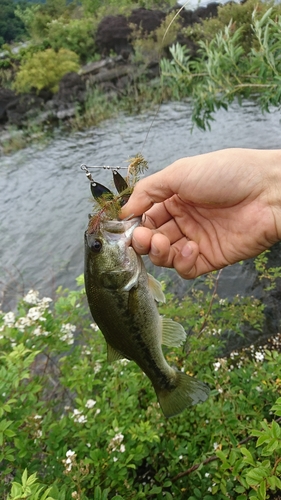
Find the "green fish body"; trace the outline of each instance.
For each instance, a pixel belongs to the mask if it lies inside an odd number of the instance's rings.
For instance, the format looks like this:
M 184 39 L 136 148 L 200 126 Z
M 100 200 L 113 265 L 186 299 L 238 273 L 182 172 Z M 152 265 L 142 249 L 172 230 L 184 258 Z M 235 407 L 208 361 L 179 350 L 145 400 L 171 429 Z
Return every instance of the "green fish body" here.
M 209 392 L 208 386 L 192 377 L 169 366 L 164 357 L 161 345 L 176 346 L 181 345 L 187 335 L 181 325 L 169 319 L 160 316 L 155 301 L 165 301 L 160 283 L 147 273 L 141 258 L 130 245 L 133 231 L 139 223 L 139 219 L 134 218 L 128 221 L 122 221 L 102 219 L 95 223 L 90 221 L 88 229 L 85 233 L 85 284 L 87 297 L 91 313 L 107 342 L 109 362 L 123 358 L 135 361 L 151 381 L 163 412 L 166 417 L 170 417 L 179 413 L 187 407 L 207 399 Z

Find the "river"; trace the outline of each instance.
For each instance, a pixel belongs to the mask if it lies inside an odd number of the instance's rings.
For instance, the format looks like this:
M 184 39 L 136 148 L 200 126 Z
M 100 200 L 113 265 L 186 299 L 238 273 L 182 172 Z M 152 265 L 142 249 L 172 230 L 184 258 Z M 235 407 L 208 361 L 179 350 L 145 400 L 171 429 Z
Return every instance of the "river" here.
M 80 168 L 81 163 L 92 165 L 126 165 L 126 160 L 141 151 L 149 163 L 149 174 L 160 170 L 178 158 L 230 147 L 243 147 L 267 149 L 281 148 L 280 115 L 276 109 L 264 116 L 253 102 L 245 102 L 242 108 L 233 104 L 229 111 L 217 111 L 211 131 L 192 130 L 191 109 L 189 103 L 170 103 L 162 105 L 145 140 L 154 116 L 152 112 L 134 117 L 123 116 L 103 123 L 100 127 L 66 136 L 59 133 L 46 147 L 32 146 L 0 159 L 0 231 L 1 239 L 0 262 L 0 287 L 5 310 L 15 308 L 16 299 L 31 288 L 38 289 L 42 294 L 52 296 L 59 284 L 71 289 L 75 288 L 75 278 L 83 272 L 83 235 L 92 206 L 88 180 Z M 231 294 L 239 289 L 242 280 L 245 286 L 244 269 L 237 265 L 224 270 L 222 274 L 222 294 Z M 96 180 L 110 186 L 112 181 L 110 172 L 102 170 L 96 172 Z M 186 288 L 187 283 L 180 279 L 181 287 Z

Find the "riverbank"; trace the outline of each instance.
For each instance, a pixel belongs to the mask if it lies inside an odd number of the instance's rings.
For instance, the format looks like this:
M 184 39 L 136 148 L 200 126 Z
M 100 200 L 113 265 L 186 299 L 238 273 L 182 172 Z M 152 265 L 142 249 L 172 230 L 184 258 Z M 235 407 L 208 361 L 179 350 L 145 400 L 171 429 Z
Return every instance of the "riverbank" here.
M 167 12 L 141 8 L 133 10 L 128 18 L 123 15 L 105 16 L 96 28 L 95 41 L 98 59 L 81 66 L 78 72 L 71 71 L 63 75 L 58 84 L 58 90 L 54 94 L 49 88 L 35 89 L 28 92 L 18 93 L 9 86 L 2 86 L 5 73 L 7 78 L 8 70 L 2 71 L 0 78 L 0 152 L 7 153 L 21 148 L 34 141 L 44 140 L 51 135 L 54 129 L 60 128 L 65 131 L 83 129 L 97 124 L 121 111 L 137 114 L 141 111 L 172 97 L 172 92 L 163 86 L 160 80 L 159 63 L 162 55 L 169 56 L 169 46 L 178 42 L 188 47 L 192 56 L 196 54 L 198 46 L 184 33 L 186 28 L 216 15 L 219 4 L 214 2 L 205 7 L 201 7 L 193 11 L 182 10 L 164 37 L 165 31 L 176 14 L 177 9 L 171 9 Z M 10 63 L 13 68 L 18 65 L 10 54 Z M 31 50 L 29 45 L 25 50 Z

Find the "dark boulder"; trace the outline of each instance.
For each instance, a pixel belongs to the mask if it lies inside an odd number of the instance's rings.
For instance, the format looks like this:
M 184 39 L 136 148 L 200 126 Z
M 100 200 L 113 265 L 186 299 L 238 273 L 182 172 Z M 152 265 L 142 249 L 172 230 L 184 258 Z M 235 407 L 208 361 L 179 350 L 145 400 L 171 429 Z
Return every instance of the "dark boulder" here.
M 74 72 L 69 72 L 63 76 L 61 80 L 59 85 L 59 89 L 57 93 L 54 97 L 54 99 L 64 103 L 74 102 L 81 102 L 85 99 L 86 84 L 80 75 Z
M 114 51 L 118 55 L 123 53 L 127 55 L 128 51 L 132 51 L 131 47 L 128 41 L 130 35 L 132 30 L 129 26 L 127 18 L 121 15 L 115 16 L 108 15 L 102 20 L 98 26 L 96 36 L 96 44 L 100 53 L 103 55 L 109 55 L 110 51 Z
M 149 34 L 160 26 L 166 15 L 165 13 L 158 10 L 151 10 L 143 8 L 137 8 L 139 9 L 134 9 L 128 18 L 122 15 L 112 16 L 106 16 L 100 23 L 97 29 L 96 42 L 98 48 L 102 55 L 109 55 L 110 51 L 114 51 L 117 55 L 122 55 L 126 60 L 133 51 L 131 43 L 130 43 L 133 31 L 132 25 L 135 25 L 137 29 L 140 29 L 144 35 Z
M 34 119 L 43 108 L 44 106 L 44 99 L 35 94 L 30 93 L 16 96 L 12 101 L 10 101 L 6 108 L 6 112 L 9 124 L 14 125 L 19 127 L 21 126 L 30 119 Z
M 14 91 L 4 88 L 0 87 L 0 123 L 6 123 L 8 119 L 6 110 L 9 105 L 17 101 L 18 98 Z
M 141 30 L 144 35 L 150 34 L 151 32 L 156 30 L 162 23 L 166 16 L 164 12 L 157 10 L 151 10 L 143 8 L 137 8 L 139 9 L 134 9 L 128 19 L 129 24 L 134 24 L 137 28 Z

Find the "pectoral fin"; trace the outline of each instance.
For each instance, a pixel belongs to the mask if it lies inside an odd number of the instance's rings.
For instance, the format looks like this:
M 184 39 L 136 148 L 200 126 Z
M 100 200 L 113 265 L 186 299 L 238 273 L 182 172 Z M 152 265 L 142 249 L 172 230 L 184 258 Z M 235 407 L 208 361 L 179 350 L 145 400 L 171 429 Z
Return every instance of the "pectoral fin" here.
M 186 337 L 186 333 L 182 325 L 168 318 L 161 317 L 162 323 L 162 341 L 161 343 L 167 346 L 177 347 L 179 346 L 185 341 Z
M 107 359 L 108 363 L 111 363 L 118 360 L 123 359 L 125 357 L 116 350 L 109 344 L 107 342 Z
M 165 302 L 165 296 L 162 290 L 162 287 L 160 282 L 154 278 L 151 274 L 147 273 L 148 277 L 148 285 L 151 292 L 155 300 L 159 302 Z

